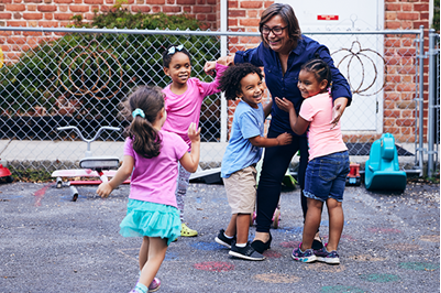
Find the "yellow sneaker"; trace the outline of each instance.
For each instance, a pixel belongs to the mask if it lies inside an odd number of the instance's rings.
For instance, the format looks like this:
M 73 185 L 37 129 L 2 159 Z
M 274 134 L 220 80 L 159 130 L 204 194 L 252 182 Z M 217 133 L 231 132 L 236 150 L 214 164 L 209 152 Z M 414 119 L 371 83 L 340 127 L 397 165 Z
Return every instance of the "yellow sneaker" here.
M 181 236 L 186 237 L 193 237 L 198 236 L 198 232 L 195 230 L 188 228 L 186 224 L 184 223 L 182 223 L 181 228 Z

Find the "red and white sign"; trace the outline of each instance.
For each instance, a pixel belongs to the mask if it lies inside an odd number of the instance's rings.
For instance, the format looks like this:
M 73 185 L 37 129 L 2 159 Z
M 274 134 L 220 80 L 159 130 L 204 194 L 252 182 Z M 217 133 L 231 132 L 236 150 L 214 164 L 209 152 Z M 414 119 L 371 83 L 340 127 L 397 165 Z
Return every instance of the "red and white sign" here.
M 332 20 L 337 21 L 339 20 L 339 16 L 337 15 L 318 15 L 317 18 L 317 20 L 325 20 L 329 21 Z

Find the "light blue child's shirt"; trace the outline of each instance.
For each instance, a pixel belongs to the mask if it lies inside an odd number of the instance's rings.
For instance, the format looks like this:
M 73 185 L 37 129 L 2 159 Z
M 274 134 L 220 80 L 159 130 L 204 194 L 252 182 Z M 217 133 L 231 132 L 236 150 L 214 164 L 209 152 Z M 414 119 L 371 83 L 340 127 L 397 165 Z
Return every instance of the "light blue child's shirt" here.
M 258 104 L 258 109 L 254 109 L 245 102 L 241 100 L 237 106 L 234 115 L 230 139 L 222 160 L 221 173 L 221 178 L 228 178 L 231 174 L 258 162 L 260 160 L 262 153 L 262 147 L 257 147 L 252 145 L 249 139 L 258 136 L 264 136 L 264 120 L 265 122 L 264 112 L 262 104 Z

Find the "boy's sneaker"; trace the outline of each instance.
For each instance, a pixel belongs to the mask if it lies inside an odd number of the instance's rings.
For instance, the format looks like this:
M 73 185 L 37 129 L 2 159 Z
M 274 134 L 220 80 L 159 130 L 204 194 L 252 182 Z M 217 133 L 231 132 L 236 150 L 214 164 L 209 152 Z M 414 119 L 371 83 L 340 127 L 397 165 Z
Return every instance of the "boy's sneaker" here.
M 148 292 L 155 292 L 159 289 L 161 285 L 161 281 L 157 278 L 155 277 L 151 284 L 148 287 Z
M 249 242 L 248 242 L 246 246 L 242 248 L 243 247 L 238 247 L 237 248 L 236 243 L 233 243 L 230 252 L 229 250 L 229 255 L 239 258 L 247 260 L 256 261 L 260 261 L 266 259 L 263 255 L 256 251 L 254 249 Z
M 219 232 L 218 236 L 215 239 L 215 241 L 219 244 L 224 246 L 230 249 L 232 244 L 235 240 L 235 237 L 234 237 L 230 239 L 225 236 L 224 231 L 225 233 L 224 229 L 221 229 Z
M 330 264 L 340 264 L 339 254 L 335 250 L 330 252 L 327 251 L 326 247 L 321 248 L 323 249 L 318 250 L 314 250 L 314 254 L 315 254 L 318 261 L 323 262 Z
M 297 261 L 309 263 L 309 262 L 313 262 L 317 260 L 316 255 L 315 255 L 313 250 L 312 249 L 308 249 L 303 252 L 300 248 L 302 243 L 300 243 L 298 248 L 294 249 L 291 256 L 292 256 L 293 259 Z

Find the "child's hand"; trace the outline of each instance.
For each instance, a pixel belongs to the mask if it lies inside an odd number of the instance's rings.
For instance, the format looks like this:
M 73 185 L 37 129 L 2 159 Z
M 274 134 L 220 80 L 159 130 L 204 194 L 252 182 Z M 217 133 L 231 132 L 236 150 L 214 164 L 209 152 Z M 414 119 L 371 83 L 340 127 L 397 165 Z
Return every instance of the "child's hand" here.
M 199 142 L 200 140 L 200 135 L 201 129 L 200 127 L 197 131 L 196 128 L 196 124 L 192 122 L 189 127 L 188 130 L 188 136 L 192 143 Z
M 285 133 L 281 134 L 276 138 L 279 143 L 280 146 L 287 145 L 291 143 L 292 139 L 292 135 L 288 133 Z
M 285 98 L 279 99 L 281 98 L 275 97 L 275 100 L 277 107 L 286 112 L 289 112 L 291 108 L 293 108 L 294 107 L 292 103 L 292 102 Z
M 113 189 L 110 185 L 109 182 L 105 182 L 100 184 L 96 192 L 99 196 L 105 198 L 109 196 Z
M 204 67 L 204 71 L 209 75 L 213 75 L 214 73 L 215 67 L 216 69 L 216 63 L 218 62 L 214 61 L 209 61 L 205 63 Z

